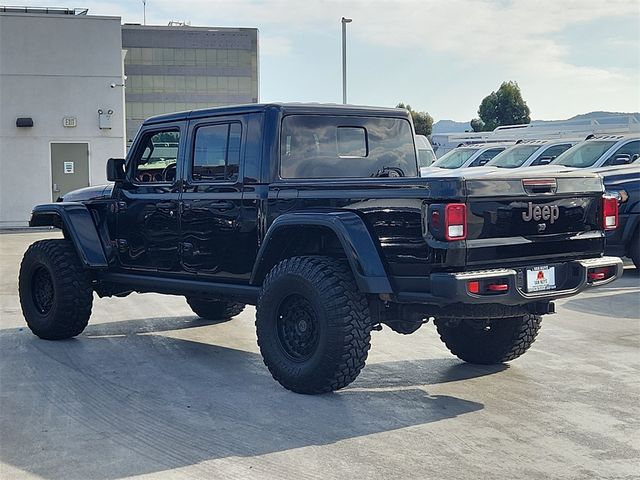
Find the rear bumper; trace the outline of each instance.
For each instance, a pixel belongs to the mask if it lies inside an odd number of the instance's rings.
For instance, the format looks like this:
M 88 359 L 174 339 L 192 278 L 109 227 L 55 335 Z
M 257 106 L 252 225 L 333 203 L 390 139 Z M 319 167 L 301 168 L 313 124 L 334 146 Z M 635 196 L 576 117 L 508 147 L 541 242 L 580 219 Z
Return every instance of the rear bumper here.
M 531 303 L 548 301 L 574 295 L 590 287 L 600 286 L 611 282 L 622 275 L 623 267 L 622 259 L 615 257 L 602 257 L 592 259 L 576 260 L 555 265 L 562 271 L 561 285 L 559 289 L 537 292 L 527 292 L 525 286 L 525 267 L 514 269 L 509 268 L 452 273 L 434 273 L 430 275 L 430 292 L 401 292 L 396 295 L 396 300 L 401 303 L 416 303 L 431 304 L 440 306 L 459 303 L 468 304 L 486 304 L 521 305 Z M 469 292 L 469 282 L 490 282 L 494 280 L 508 287 L 505 291 L 487 294 L 476 294 Z M 589 277 L 596 269 L 608 269 L 607 277 L 600 280 Z

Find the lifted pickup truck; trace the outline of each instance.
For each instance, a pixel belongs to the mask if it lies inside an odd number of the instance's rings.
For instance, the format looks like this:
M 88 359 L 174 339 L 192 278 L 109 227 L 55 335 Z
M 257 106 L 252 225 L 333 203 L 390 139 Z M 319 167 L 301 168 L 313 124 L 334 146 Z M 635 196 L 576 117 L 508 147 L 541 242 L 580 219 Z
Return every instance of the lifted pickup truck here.
M 106 176 L 114 185 L 83 189 L 65 195 L 61 202 L 34 207 L 30 225 L 60 227 L 65 239 L 37 241 L 27 250 L 21 266 L 19 284 L 21 306 L 30 329 L 42 339 L 63 339 L 80 334 L 89 322 L 94 291 L 100 296 L 123 296 L 135 291 L 183 295 L 197 316 L 222 321 L 240 313 L 246 304 L 257 305 L 257 339 L 265 363 L 275 379 L 291 391 L 312 394 L 337 390 L 353 382 L 363 367 L 370 347 L 371 331 L 385 326 L 406 335 L 432 319 L 448 349 L 464 361 L 482 364 L 508 362 L 523 354 L 535 340 L 543 315 L 554 312 L 553 300 L 613 281 L 622 271 L 620 258 L 603 256 L 604 230 L 617 227 L 617 199 L 604 197 L 601 177 L 583 170 L 550 174 L 542 168 L 529 172 L 499 171 L 474 177 L 472 169 L 434 178 L 419 178 L 412 123 L 406 110 L 327 105 L 265 104 L 192 111 L 149 118 L 140 129 L 126 159 L 109 159 Z

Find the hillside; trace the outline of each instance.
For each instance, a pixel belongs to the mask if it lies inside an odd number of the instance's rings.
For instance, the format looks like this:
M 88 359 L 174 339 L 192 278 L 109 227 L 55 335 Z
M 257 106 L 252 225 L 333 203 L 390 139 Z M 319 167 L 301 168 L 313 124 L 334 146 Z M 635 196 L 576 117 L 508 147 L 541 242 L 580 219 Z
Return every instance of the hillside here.
M 628 113 L 620 112 L 595 111 L 577 115 L 565 120 L 566 121 L 587 121 L 598 118 L 601 123 L 613 122 L 617 117 L 630 116 L 628 115 L 634 116 L 637 121 L 640 122 L 640 112 L 634 112 Z M 439 120 L 433 124 L 433 134 L 448 133 L 461 133 L 467 131 L 471 131 L 470 122 L 459 122 L 451 120 Z M 533 120 L 531 124 L 544 124 L 544 123 L 558 120 Z

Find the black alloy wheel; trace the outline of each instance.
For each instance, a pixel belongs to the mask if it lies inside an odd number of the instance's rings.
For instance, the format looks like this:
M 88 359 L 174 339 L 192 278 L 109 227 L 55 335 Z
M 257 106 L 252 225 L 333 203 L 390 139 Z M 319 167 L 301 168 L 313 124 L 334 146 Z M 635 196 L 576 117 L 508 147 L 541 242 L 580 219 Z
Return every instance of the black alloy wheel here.
M 32 294 L 34 305 L 39 313 L 45 315 L 51 310 L 54 302 L 55 291 L 51 275 L 44 265 L 41 264 L 36 267 L 32 277 Z
M 287 297 L 280 303 L 277 313 L 277 329 L 280 345 L 286 355 L 293 361 L 304 361 L 310 358 L 317 348 L 319 337 L 319 324 L 317 315 L 309 301 L 304 297 L 298 294 L 294 294 Z

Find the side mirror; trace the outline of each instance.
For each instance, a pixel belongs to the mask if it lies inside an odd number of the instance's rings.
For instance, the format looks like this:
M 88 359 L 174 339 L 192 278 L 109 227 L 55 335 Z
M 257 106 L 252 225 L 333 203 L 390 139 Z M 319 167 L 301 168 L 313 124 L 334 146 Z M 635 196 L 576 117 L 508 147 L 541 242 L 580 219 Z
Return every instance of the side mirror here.
M 612 159 L 610 165 L 625 165 L 631 163 L 631 156 L 626 154 L 618 154 Z
M 125 159 L 119 158 L 111 158 L 107 160 L 106 172 L 108 181 L 116 182 L 125 180 Z

